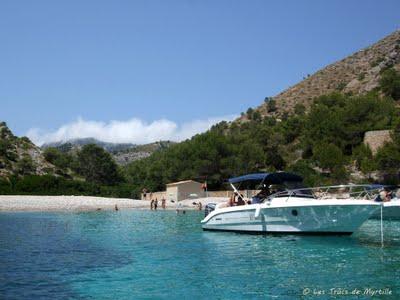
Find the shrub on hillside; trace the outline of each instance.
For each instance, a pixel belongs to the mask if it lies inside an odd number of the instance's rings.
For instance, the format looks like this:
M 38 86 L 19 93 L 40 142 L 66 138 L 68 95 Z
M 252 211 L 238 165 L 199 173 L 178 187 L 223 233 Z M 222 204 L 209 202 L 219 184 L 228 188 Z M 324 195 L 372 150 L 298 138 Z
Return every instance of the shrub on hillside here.
M 395 69 L 392 68 L 385 70 L 382 74 L 380 81 L 380 86 L 381 90 L 385 93 L 385 95 L 392 97 L 395 100 L 400 100 L 400 72 L 397 72 Z
M 117 183 L 122 179 L 118 171 L 118 168 L 116 164 L 109 153 L 102 148 L 94 144 L 88 144 L 90 145 L 85 145 L 79 153 L 77 158 L 78 164 L 78 173 L 83 176 L 84 176 L 87 181 L 99 184 L 112 185 Z
M 330 170 L 332 173 L 334 170 L 338 170 L 344 165 L 345 161 L 343 154 L 340 148 L 335 145 L 331 143 L 321 143 L 316 145 L 313 149 L 313 158 L 318 164 L 321 168 Z
M 270 97 L 267 103 L 267 111 L 271 113 L 271 112 L 275 112 L 277 109 L 276 104 L 276 100 L 271 97 Z
M 27 175 L 31 174 L 35 172 L 36 168 L 32 159 L 29 155 L 26 155 L 17 161 L 16 167 L 17 169 L 17 173 L 21 175 Z
M 70 155 L 66 153 L 64 153 L 59 150 L 55 148 L 49 147 L 44 150 L 43 154 L 46 160 L 61 169 L 74 168 L 75 164 L 74 158 Z

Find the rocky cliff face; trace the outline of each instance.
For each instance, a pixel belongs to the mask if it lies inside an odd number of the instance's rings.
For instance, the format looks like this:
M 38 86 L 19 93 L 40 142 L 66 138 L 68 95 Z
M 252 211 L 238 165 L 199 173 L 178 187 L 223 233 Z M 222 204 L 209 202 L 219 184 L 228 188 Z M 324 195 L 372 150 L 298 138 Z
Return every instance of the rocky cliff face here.
M 7 177 L 11 175 L 23 175 L 34 174 L 38 175 L 51 174 L 55 173 L 56 169 L 53 165 L 46 161 L 42 154 L 41 149 L 33 144 L 28 138 L 24 137 L 20 138 L 13 135 L 13 134 L 7 126 L 5 122 L 0 122 L 0 177 Z
M 377 87 L 383 70 L 389 67 L 393 67 L 400 72 L 400 30 L 398 30 L 376 43 L 322 69 L 295 85 L 273 97 L 276 103 L 276 110 L 272 111 L 268 108 L 268 104 L 264 103 L 255 109 L 263 116 L 270 115 L 281 115 L 285 113 L 293 113 L 296 104 L 300 104 L 304 105 L 306 109 L 310 106 L 314 98 L 326 94 L 337 91 L 356 94 L 361 94 L 372 90 Z M 241 118 L 246 120 L 246 115 Z
M 375 155 L 381 147 L 383 147 L 385 143 L 392 142 L 391 131 L 389 130 L 378 130 L 376 131 L 371 131 L 365 132 L 364 139 L 364 144 L 366 144 L 371 150 L 373 155 Z
M 154 152 L 163 149 L 167 148 L 175 143 L 169 141 L 161 141 L 148 144 L 134 146 L 130 148 L 122 150 L 115 151 L 111 151 L 111 153 L 116 162 L 121 165 L 126 165 L 133 161 L 139 160 L 150 156 Z

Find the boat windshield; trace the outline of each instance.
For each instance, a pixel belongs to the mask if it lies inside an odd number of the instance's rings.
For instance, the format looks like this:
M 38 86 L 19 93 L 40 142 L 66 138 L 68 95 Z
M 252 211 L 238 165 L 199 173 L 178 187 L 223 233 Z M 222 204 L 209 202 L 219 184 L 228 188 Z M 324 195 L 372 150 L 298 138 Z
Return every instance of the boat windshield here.
M 256 173 L 244 175 L 229 179 L 232 186 L 236 191 L 234 184 L 246 189 L 258 190 L 258 193 L 252 197 L 251 203 L 260 203 L 268 199 L 276 197 L 286 197 L 290 195 L 294 195 L 294 190 L 297 192 L 296 196 L 301 197 L 314 198 L 314 197 L 311 191 L 304 189 L 302 182 L 303 181 L 302 177 L 292 173 L 284 172 L 275 172 L 273 173 Z
M 268 187 L 264 187 L 257 195 L 253 197 L 254 203 L 258 203 L 273 199 L 273 198 L 286 197 L 291 197 L 312 198 L 316 198 L 311 189 L 304 187 L 303 183 L 299 181 L 286 181 L 279 184 L 269 185 Z

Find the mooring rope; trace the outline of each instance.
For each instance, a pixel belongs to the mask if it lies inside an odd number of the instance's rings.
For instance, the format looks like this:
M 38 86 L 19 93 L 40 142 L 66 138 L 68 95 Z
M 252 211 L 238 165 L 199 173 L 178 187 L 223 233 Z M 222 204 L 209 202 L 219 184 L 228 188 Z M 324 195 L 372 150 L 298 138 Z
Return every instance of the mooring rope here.
M 381 237 L 381 246 L 383 249 L 384 245 L 383 229 L 383 204 L 382 202 L 380 209 L 381 210 L 380 213 L 380 221 Z

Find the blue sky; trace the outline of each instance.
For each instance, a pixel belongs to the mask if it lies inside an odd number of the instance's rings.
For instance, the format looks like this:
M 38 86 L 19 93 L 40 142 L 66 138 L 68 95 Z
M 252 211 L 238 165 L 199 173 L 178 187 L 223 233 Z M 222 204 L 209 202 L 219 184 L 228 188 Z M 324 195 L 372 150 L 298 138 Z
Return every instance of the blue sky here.
M 266 96 L 272 96 L 301 80 L 304 76 L 375 42 L 399 28 L 400 1 L 246 1 L 232 0 L 194 1 L 4 1 L 0 1 L 0 120 L 5 120 L 17 135 L 28 134 L 38 143 L 60 138 L 91 135 L 101 138 L 104 131 L 110 141 L 146 142 L 151 139 L 170 138 L 178 140 L 205 129 L 212 123 L 224 118 L 231 118 L 250 107 L 259 105 Z

